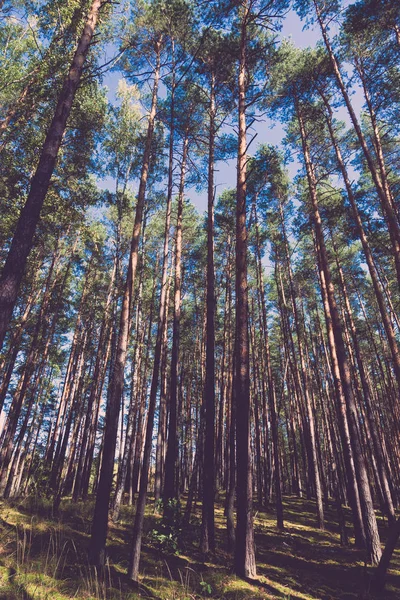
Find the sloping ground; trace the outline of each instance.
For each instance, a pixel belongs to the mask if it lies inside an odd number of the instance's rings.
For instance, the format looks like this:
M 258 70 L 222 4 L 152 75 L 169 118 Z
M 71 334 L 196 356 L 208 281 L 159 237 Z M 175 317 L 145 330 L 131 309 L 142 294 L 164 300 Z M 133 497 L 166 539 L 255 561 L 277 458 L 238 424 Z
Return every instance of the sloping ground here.
M 335 511 L 329 507 L 326 511 L 326 531 L 322 532 L 315 528 L 314 503 L 294 498 L 285 498 L 285 531 L 281 533 L 276 530 L 273 512 L 257 512 L 255 516 L 255 535 L 257 550 L 258 581 L 247 582 L 236 578 L 231 571 L 232 558 L 226 551 L 225 521 L 221 504 L 216 508 L 217 548 L 215 557 L 205 559 L 198 550 L 200 531 L 200 508 L 196 509 L 190 526 L 183 528 L 177 555 L 162 553 L 158 546 L 166 541 L 150 535 L 150 531 L 157 527 L 160 517 L 149 512 L 147 516 L 141 567 L 140 590 L 133 589 L 125 574 L 129 557 L 129 548 L 133 510 L 124 506 L 119 524 L 110 526 L 109 554 L 110 561 L 100 582 L 95 572 L 88 566 L 87 556 L 92 506 L 91 502 L 77 505 L 64 501 L 57 519 L 51 517 L 50 504 L 43 500 L 29 498 L 19 503 L 0 503 L 0 600 L 64 600 L 68 598 L 112 600 L 131 600 L 148 597 L 166 600 L 197 600 L 201 598 L 224 598 L 228 600 L 257 600 L 279 598 L 289 600 L 350 600 L 374 598 L 369 592 L 370 569 L 363 564 L 363 553 L 353 548 L 340 547 Z M 394 557 L 385 593 L 381 596 L 382 600 L 400 600 L 400 549 Z M 382 522 L 382 540 L 385 540 L 385 528 Z

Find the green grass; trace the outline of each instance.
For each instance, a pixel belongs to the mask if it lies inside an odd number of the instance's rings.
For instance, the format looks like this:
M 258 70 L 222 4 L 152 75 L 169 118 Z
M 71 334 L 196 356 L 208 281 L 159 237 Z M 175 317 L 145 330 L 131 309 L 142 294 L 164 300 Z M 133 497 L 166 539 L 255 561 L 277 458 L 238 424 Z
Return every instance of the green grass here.
M 234 600 L 266 600 L 276 598 L 295 600 L 364 600 L 374 597 L 368 592 L 372 569 L 365 566 L 363 553 L 353 547 L 341 548 L 335 510 L 330 507 L 326 507 L 326 531 L 319 531 L 315 525 L 315 506 L 313 502 L 290 497 L 284 500 L 285 532 L 278 532 L 273 511 L 257 511 L 254 519 L 257 563 L 257 581 L 243 581 L 232 573 L 232 556 L 226 551 L 226 532 L 222 504 L 216 505 L 216 533 L 217 549 L 214 557 L 204 557 L 199 550 L 200 524 L 200 506 L 195 509 L 191 525 L 184 528 L 177 555 L 164 555 L 149 535 L 160 517 L 149 506 L 146 517 L 142 552 L 140 586 L 138 590 L 133 587 L 126 576 L 134 511 L 131 507 L 123 507 L 118 524 L 110 524 L 108 545 L 109 563 L 101 579 L 88 564 L 87 554 L 93 506 L 91 502 L 75 504 L 67 500 L 63 501 L 57 518 L 52 517 L 51 502 L 38 498 L 28 498 L 18 502 L 0 502 L 0 600 L 63 600 L 71 598 L 105 600 L 132 600 L 149 597 L 164 600 L 198 600 L 208 598 Z M 383 600 L 400 600 L 400 550 L 394 556 Z M 380 521 L 382 540 L 386 538 L 386 529 Z

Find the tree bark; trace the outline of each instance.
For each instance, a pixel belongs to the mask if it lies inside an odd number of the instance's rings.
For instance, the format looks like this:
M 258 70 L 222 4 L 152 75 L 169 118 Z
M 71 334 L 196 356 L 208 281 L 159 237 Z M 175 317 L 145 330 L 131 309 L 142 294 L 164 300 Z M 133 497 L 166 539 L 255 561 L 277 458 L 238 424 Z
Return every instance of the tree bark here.
M 260 241 L 259 229 L 256 205 L 254 205 L 253 210 L 255 222 L 256 242 L 256 258 L 257 280 L 260 301 L 260 305 L 262 321 L 262 330 L 264 341 L 264 354 L 267 385 L 267 391 L 270 421 L 272 438 L 272 447 L 274 466 L 274 480 L 276 511 L 277 525 L 278 529 L 284 530 L 284 522 L 282 496 L 282 486 L 279 453 L 278 417 L 277 413 L 276 392 L 275 383 L 272 370 L 267 317 L 266 306 L 265 292 L 263 284 Z
M 236 337 L 237 341 L 236 364 L 236 409 L 237 479 L 236 483 L 237 515 L 234 569 L 236 574 L 245 578 L 254 578 L 256 573 L 252 505 L 252 471 L 250 449 L 250 383 L 249 364 L 248 311 L 247 258 L 246 195 L 246 168 L 247 160 L 246 121 L 247 55 L 247 31 L 250 8 L 247 0 L 242 5 L 240 28 L 240 57 L 238 81 L 239 101 L 238 117 L 239 123 L 237 168 L 236 224 Z
M 378 172 L 357 118 L 341 74 L 339 64 L 331 45 L 318 2 L 320 0 L 313 0 L 314 5 L 317 17 L 321 30 L 325 45 L 327 49 L 332 68 L 352 122 L 353 126 L 367 162 L 382 208 L 387 224 L 392 246 L 397 276 L 398 282 L 400 286 L 400 226 L 391 202 L 390 192 L 388 188 L 387 183 L 383 182 Z
M 165 372 L 166 362 L 167 330 L 167 322 L 169 303 L 170 286 L 168 275 L 168 262 L 172 204 L 173 188 L 174 137 L 175 135 L 175 93 L 176 89 L 175 74 L 175 63 L 173 62 L 172 76 L 169 139 L 168 185 L 167 186 L 167 202 L 165 220 L 162 276 L 159 317 L 156 346 L 154 356 L 152 386 L 151 389 L 156 395 L 160 368 L 162 381 L 161 385 L 159 419 L 156 454 L 155 493 L 155 503 L 161 498 L 162 494 L 163 477 L 165 453 L 166 419 L 166 390 L 163 389 L 164 384 L 163 377 L 163 365 Z M 172 48 L 174 62 L 174 44 Z M 154 384 L 155 388 L 153 390 L 153 380 L 155 380 Z
M 352 391 L 350 371 L 346 355 L 341 324 L 336 303 L 323 234 L 321 218 L 319 212 L 314 168 L 310 156 L 303 118 L 298 105 L 295 106 L 299 123 L 312 207 L 312 213 L 316 236 L 317 249 L 320 266 L 320 273 L 325 280 L 326 290 L 330 313 L 330 320 L 327 314 L 327 327 L 332 327 L 334 342 L 346 408 L 348 415 L 348 420 L 355 465 L 355 469 L 361 506 L 367 549 L 367 559 L 373 564 L 378 564 L 381 554 L 381 550 L 379 536 L 368 477 L 359 437 L 358 416 Z
M 156 65 L 154 73 L 151 108 L 150 112 L 137 201 L 131 244 L 128 271 L 123 298 L 118 337 L 116 357 L 110 383 L 110 390 L 107 407 L 105 433 L 99 482 L 97 490 L 90 545 L 90 560 L 93 565 L 104 567 L 106 555 L 105 549 L 108 525 L 109 502 L 111 494 L 114 466 L 114 459 L 120 407 L 124 383 L 124 374 L 129 336 L 130 314 L 136 274 L 146 189 L 150 164 L 150 157 L 156 113 L 160 72 L 162 36 L 156 42 Z
M 54 116 L 48 131 L 31 185 L 26 203 L 21 212 L 11 245 L 0 279 L 0 349 L 1 349 L 13 311 L 19 289 L 25 270 L 27 259 L 32 247 L 34 236 L 39 219 L 41 211 L 55 166 L 57 157 L 76 92 L 80 82 L 85 61 L 94 33 L 99 16 L 99 11 L 106 0 L 93 0 L 87 20 L 77 47 L 68 75 L 65 81 L 58 100 Z
M 82 483 L 84 472 L 84 467 L 85 457 L 87 456 L 91 425 L 93 419 L 93 415 L 96 411 L 95 406 L 102 380 L 101 376 L 103 360 L 104 346 L 107 346 L 106 341 L 106 337 L 109 332 L 110 308 L 114 292 L 116 269 L 116 261 L 114 260 L 104 311 L 103 318 L 99 334 L 95 365 L 92 377 L 92 384 L 89 396 L 80 449 L 76 475 L 73 492 L 73 501 L 77 502 L 82 490 Z
M 128 577 L 134 581 L 138 581 L 144 514 L 147 496 L 148 481 L 152 444 L 155 409 L 159 375 L 162 341 L 165 324 L 166 308 L 168 253 L 169 223 L 171 204 L 167 201 L 167 209 L 164 244 L 162 283 L 159 319 L 152 377 L 146 431 L 142 471 L 141 473 L 139 494 L 136 509 L 130 560 L 128 571 Z M 183 151 L 180 186 L 178 200 L 176 255 L 176 260 L 180 261 L 181 246 L 182 240 L 181 235 L 184 185 L 188 143 L 188 138 L 185 136 Z M 175 289 L 175 302 L 176 298 L 176 287 Z M 178 303 L 180 308 L 180 296 Z M 175 461 L 173 464 L 175 472 Z
M 293 314 L 296 331 L 301 375 L 307 416 L 308 428 L 310 438 L 311 456 L 317 507 L 317 525 L 322 531 L 324 528 L 324 513 L 322 493 L 321 478 L 318 463 L 317 440 L 317 436 L 314 417 L 312 407 L 312 401 L 310 395 L 310 382 L 303 349 L 302 334 L 296 300 L 296 296 L 291 267 L 289 249 L 284 220 L 284 215 L 281 202 L 279 202 L 282 233 L 289 283 Z
M 347 195 L 351 206 L 359 237 L 362 245 L 372 282 L 379 309 L 391 352 L 394 368 L 398 384 L 400 389 L 400 355 L 395 334 L 387 309 L 381 284 L 374 260 L 358 209 L 355 197 L 352 188 L 350 180 L 333 127 L 331 109 L 325 94 L 321 90 L 319 92 L 327 109 L 326 119 L 332 143 L 334 147 L 338 163 L 346 189 Z
M 168 505 L 170 500 L 178 497 L 177 463 L 178 455 L 177 422 L 179 354 L 181 305 L 182 281 L 182 223 L 184 192 L 185 173 L 188 147 L 188 136 L 186 132 L 183 144 L 183 151 L 180 182 L 178 198 L 178 208 L 176 229 L 175 252 L 175 278 L 174 303 L 173 336 L 171 358 L 170 390 L 169 403 L 169 415 L 168 438 L 165 465 L 165 478 L 163 498 L 164 506 L 164 514 L 168 513 Z
M 390 523 L 395 521 L 395 514 L 390 491 L 385 463 L 371 406 L 372 401 L 360 348 L 356 328 L 354 321 L 343 270 L 339 258 L 337 249 L 333 237 L 332 240 L 345 304 L 345 308 L 349 325 L 351 337 L 353 344 L 356 357 L 358 372 L 360 377 L 367 416 L 367 422 L 370 429 L 374 452 L 373 459 L 378 461 L 378 482 L 381 485 L 384 504 L 384 511 Z
M 205 414 L 205 437 L 204 446 L 203 493 L 201 547 L 202 551 L 206 553 L 215 551 L 214 499 L 215 491 L 215 457 L 214 453 L 215 441 L 215 303 L 214 244 L 214 165 L 215 143 L 215 76 L 212 72 L 210 85 L 209 128 L 208 184 L 208 210 L 207 233 L 207 284 L 206 307 L 206 370 L 204 394 Z
M 381 593 L 384 589 L 387 571 L 389 567 L 392 556 L 400 536 L 400 519 L 399 517 L 391 530 L 380 560 L 374 575 L 372 584 L 374 589 Z

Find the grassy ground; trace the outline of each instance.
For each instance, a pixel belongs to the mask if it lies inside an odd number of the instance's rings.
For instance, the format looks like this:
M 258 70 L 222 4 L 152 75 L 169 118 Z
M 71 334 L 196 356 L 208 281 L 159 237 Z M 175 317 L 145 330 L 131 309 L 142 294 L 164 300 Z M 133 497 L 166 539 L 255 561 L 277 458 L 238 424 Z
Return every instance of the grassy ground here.
M 68 598 L 111 600 L 131 600 L 148 597 L 163 600 L 198 600 L 202 598 L 224 598 L 228 600 L 255 600 L 279 598 L 289 600 L 350 600 L 374 598 L 369 592 L 370 570 L 363 563 L 363 553 L 352 548 L 340 548 L 335 511 L 329 507 L 326 511 L 327 530 L 322 532 L 315 528 L 315 508 L 313 503 L 295 498 L 285 498 L 285 532 L 281 533 L 276 530 L 273 512 L 257 512 L 255 516 L 255 534 L 258 577 L 257 581 L 244 581 L 233 576 L 231 568 L 232 558 L 226 551 L 225 521 L 221 504 L 216 507 L 217 551 L 213 558 L 202 556 L 198 548 L 200 529 L 200 512 L 198 507 L 194 514 L 191 525 L 183 529 L 177 555 L 162 553 L 149 532 L 158 526 L 159 517 L 149 512 L 146 519 L 146 531 L 142 554 L 140 587 L 138 591 L 133 588 L 125 575 L 129 556 L 129 548 L 133 510 L 124 506 L 119 524 L 110 526 L 108 549 L 110 560 L 101 581 L 88 565 L 87 554 L 92 508 L 92 503 L 74 505 L 63 500 L 58 518 L 52 518 L 49 504 L 42 500 L 28 498 L 21 502 L 0 503 L 0 600 L 64 600 Z M 395 555 L 383 600 L 400 600 L 400 549 Z M 382 541 L 387 536 L 382 522 Z

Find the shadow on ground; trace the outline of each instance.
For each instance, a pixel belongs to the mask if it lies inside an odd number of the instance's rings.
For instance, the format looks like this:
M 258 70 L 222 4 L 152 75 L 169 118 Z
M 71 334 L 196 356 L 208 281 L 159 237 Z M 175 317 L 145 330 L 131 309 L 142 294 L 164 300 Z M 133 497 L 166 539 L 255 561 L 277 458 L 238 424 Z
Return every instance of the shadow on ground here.
M 0 503 L 0 600 L 63 600 L 67 598 L 113 600 L 131 600 L 148 597 L 163 600 L 195 600 L 203 598 L 234 600 L 264 600 L 276 598 L 295 600 L 359 600 L 376 599 L 368 590 L 372 569 L 365 566 L 363 552 L 352 547 L 341 547 L 335 509 L 326 506 L 326 530 L 321 532 L 316 528 L 315 503 L 288 496 L 284 501 L 285 531 L 277 531 L 273 510 L 259 510 L 255 515 L 255 533 L 257 568 L 257 580 L 241 580 L 231 572 L 232 558 L 226 547 L 225 519 L 221 502 L 216 506 L 216 534 L 217 550 L 213 557 L 204 557 L 199 549 L 201 508 L 195 507 L 191 524 L 182 531 L 178 555 L 163 554 L 149 534 L 160 518 L 149 509 L 146 519 L 139 588 L 135 588 L 127 577 L 133 515 L 133 508 L 123 507 L 120 523 L 110 525 L 108 549 L 109 563 L 100 577 L 88 564 L 87 555 L 91 521 L 92 503 L 73 504 L 65 499 L 56 518 L 53 514 L 47 501 Z M 380 600 L 400 600 L 400 553 L 399 549 L 395 554 L 386 590 Z M 386 525 L 380 520 L 382 542 L 386 536 Z M 347 521 L 350 525 L 350 515 L 347 511 Z

